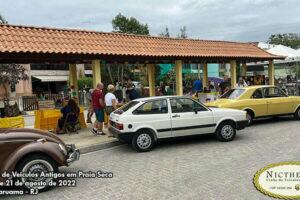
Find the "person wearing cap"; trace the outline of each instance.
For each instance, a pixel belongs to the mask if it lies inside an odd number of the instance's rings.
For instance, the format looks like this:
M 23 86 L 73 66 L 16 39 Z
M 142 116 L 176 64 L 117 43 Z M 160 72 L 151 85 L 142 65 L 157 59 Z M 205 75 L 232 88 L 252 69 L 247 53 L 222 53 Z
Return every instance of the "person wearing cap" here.
M 104 100 L 105 98 L 105 104 L 106 106 L 105 111 L 107 116 L 109 117 L 112 112 L 116 109 L 117 109 L 117 99 L 115 95 L 112 93 L 116 90 L 115 89 L 114 85 L 110 85 L 112 84 L 108 85 L 107 90 L 107 95 L 106 93 Z M 109 132 L 108 137 L 112 137 L 114 136 L 110 133 Z M 110 123 L 108 123 L 108 126 L 110 126 Z

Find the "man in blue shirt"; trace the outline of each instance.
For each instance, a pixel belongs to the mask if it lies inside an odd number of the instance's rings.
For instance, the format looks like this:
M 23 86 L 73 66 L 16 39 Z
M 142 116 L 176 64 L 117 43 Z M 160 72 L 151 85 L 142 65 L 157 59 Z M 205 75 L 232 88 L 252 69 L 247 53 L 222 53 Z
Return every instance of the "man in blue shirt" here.
M 203 88 L 203 85 L 201 80 L 197 79 L 196 79 L 193 84 L 193 91 L 196 92 L 202 92 Z

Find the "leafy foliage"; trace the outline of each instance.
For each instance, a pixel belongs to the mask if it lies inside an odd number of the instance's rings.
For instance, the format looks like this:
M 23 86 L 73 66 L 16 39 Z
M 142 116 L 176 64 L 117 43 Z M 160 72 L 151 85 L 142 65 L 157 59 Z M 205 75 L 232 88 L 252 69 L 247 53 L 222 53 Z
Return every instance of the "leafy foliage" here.
M 149 35 L 149 29 L 147 24 L 143 24 L 139 22 L 136 18 L 132 17 L 127 18 L 126 16 L 123 16 L 120 12 L 112 21 L 113 30 L 116 32 L 133 34 L 148 35 Z
M 161 82 L 162 80 L 164 84 L 167 85 L 172 85 L 174 81 L 175 82 L 176 81 L 176 77 L 175 68 L 173 67 L 168 73 L 163 76 Z
M 116 63 L 117 64 L 106 64 L 101 67 L 101 79 L 104 84 L 105 85 L 107 86 L 109 84 L 114 84 L 117 82 L 122 82 L 127 79 L 129 79 L 133 80 L 134 76 L 133 72 L 131 71 L 135 68 L 134 67 L 133 65 L 120 64 Z
M 170 35 L 168 27 L 166 26 L 164 31 L 159 34 L 159 36 L 164 37 L 170 37 Z
M 0 14 L 0 24 L 7 24 L 8 23 L 4 17 Z
M 187 30 L 186 26 L 184 26 L 180 28 L 180 32 L 178 36 L 176 37 L 180 38 L 184 38 L 184 39 L 188 37 L 187 34 Z
M 19 83 L 20 80 L 28 80 L 29 77 L 28 76 L 26 73 L 26 69 L 22 66 L 17 64 L 0 64 L 0 85 L 2 85 L 5 90 L 5 99 L 4 103 L 8 104 L 9 91 L 7 87 L 7 85 L 14 85 L 18 83 Z
M 81 90 L 85 88 L 93 88 L 93 78 L 91 77 L 83 77 L 77 80 L 78 84 L 78 88 Z
M 281 44 L 287 46 L 288 46 L 295 49 L 300 48 L 300 34 L 294 33 L 286 33 L 282 34 L 274 34 L 270 36 L 268 42 L 272 44 Z

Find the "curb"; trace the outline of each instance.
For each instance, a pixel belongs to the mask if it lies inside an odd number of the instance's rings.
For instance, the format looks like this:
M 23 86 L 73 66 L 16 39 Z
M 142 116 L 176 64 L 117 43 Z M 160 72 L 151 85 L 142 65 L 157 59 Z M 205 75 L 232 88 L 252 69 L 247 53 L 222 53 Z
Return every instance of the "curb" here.
M 83 154 L 89 153 L 92 152 L 101 150 L 117 146 L 124 144 L 118 141 L 110 141 L 112 142 L 107 142 L 99 144 L 79 148 L 80 153 Z

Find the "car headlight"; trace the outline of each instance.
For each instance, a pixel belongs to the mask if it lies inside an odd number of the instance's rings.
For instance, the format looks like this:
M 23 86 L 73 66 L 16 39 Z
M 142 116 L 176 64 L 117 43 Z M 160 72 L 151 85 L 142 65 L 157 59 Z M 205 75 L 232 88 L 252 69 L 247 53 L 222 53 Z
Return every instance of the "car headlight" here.
M 67 150 L 65 146 L 66 145 L 63 145 L 59 143 L 60 144 L 58 144 L 63 154 L 67 155 Z

